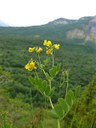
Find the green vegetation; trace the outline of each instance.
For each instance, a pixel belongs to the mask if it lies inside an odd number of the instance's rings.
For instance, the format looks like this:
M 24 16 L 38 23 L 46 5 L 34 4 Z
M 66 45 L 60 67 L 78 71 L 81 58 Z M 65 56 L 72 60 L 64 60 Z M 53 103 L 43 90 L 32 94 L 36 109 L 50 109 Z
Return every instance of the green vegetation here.
M 28 79 L 28 75 L 34 77 L 34 72 L 29 72 L 24 69 L 25 64 L 30 60 L 31 56 L 27 51 L 29 47 L 39 46 L 42 47 L 43 42 L 43 38 L 34 38 L 34 36 L 31 37 L 31 32 L 24 36 L 23 34 L 10 34 L 10 29 L 6 28 L 0 28 L 3 31 L 7 31 L 8 35 L 4 34 L 0 34 L 0 128 L 44 128 L 45 125 L 48 128 L 56 128 L 57 124 L 56 120 L 52 116 L 50 119 L 50 114 L 49 109 L 50 111 L 49 101 L 43 97 L 41 95 L 35 88 L 35 87 L 31 85 Z M 69 74 L 69 88 L 75 91 L 74 87 L 77 87 L 77 85 L 81 85 L 82 89 L 81 95 L 78 102 L 76 102 L 70 110 L 67 116 L 61 122 L 61 128 L 95 128 L 96 124 L 96 109 L 95 111 L 96 105 L 96 78 L 95 74 L 96 70 L 95 71 L 96 62 L 95 44 L 92 42 L 85 42 L 82 40 L 77 39 L 69 41 L 65 38 L 65 42 L 60 41 L 58 42 L 55 35 L 54 40 L 55 43 L 60 43 L 61 47 L 59 52 L 54 51 L 56 64 L 61 64 L 61 70 L 59 75 L 58 73 L 52 84 L 56 87 L 55 93 L 52 97 L 52 101 L 54 104 L 61 101 L 57 101 L 59 97 L 63 97 L 65 93 L 66 83 L 64 83 L 64 86 L 59 87 L 59 83 L 63 81 L 62 72 L 68 70 Z M 39 71 L 40 78 L 44 78 L 43 74 Z M 19 28 L 14 28 L 14 31 L 19 30 Z M 49 65 L 46 70 L 50 69 L 50 63 Z M 49 37 L 45 36 L 43 37 L 48 39 Z M 32 58 L 36 57 L 35 53 Z M 46 57 L 43 55 L 42 60 Z M 32 29 L 29 27 L 30 31 Z M 53 31 L 56 28 L 54 27 Z M 36 30 L 37 36 L 38 34 Z M 49 60 L 51 59 L 49 56 Z M 52 35 L 52 33 L 49 34 Z M 62 26 L 61 27 L 63 30 Z

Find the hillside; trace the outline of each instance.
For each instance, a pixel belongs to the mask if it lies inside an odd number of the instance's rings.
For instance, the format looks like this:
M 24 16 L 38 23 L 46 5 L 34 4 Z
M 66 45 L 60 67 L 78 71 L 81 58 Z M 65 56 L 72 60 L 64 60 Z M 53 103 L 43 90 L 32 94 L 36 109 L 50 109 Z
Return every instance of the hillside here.
M 47 24 L 39 26 L 22 27 L 8 27 L 0 28 L 0 35 L 15 36 L 13 35 L 18 36 L 28 36 L 38 39 L 49 39 L 53 40 L 64 41 L 68 42 L 74 40 L 74 39 L 88 41 L 94 41 L 94 26 L 96 23 L 95 16 L 93 17 L 83 17 L 77 20 L 71 20 L 63 18 L 60 18 L 50 22 Z

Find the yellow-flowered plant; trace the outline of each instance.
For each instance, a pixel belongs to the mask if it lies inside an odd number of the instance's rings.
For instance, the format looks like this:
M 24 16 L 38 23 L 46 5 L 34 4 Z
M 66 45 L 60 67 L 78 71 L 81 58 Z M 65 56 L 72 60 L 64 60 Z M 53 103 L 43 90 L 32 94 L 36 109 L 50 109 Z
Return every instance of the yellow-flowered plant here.
M 53 47 L 58 50 L 60 49 L 60 44 L 54 44 Z
M 53 53 L 53 49 L 49 48 L 51 49 L 47 49 L 46 47 L 46 54 L 48 55 L 52 55 Z
M 35 47 L 31 48 L 31 46 L 28 50 L 28 52 L 34 52 L 35 51 Z
M 44 41 L 43 45 L 46 46 L 46 54 L 48 55 L 52 55 L 53 53 L 53 51 L 54 49 L 59 50 L 60 48 L 60 44 L 55 44 L 53 45 L 51 41 L 44 40 Z
M 40 54 L 41 53 L 43 49 L 39 47 L 40 48 L 36 48 L 36 53 Z
M 25 65 L 25 69 L 29 70 L 30 71 L 34 70 L 35 68 L 36 70 L 36 63 L 35 62 L 31 60 L 32 61 L 30 61 Z
M 48 40 L 49 41 L 45 40 L 44 40 L 43 44 L 46 48 L 46 54 L 48 55 L 52 55 L 53 53 L 53 51 L 54 49 L 59 50 L 60 48 L 60 44 L 52 44 L 52 42 Z M 25 69 L 29 70 L 30 71 L 34 70 L 35 68 L 36 70 L 36 66 L 35 66 L 36 64 L 37 63 L 32 60 L 30 61 L 25 65 Z M 29 47 L 28 52 L 32 53 L 35 52 L 38 54 L 39 54 L 44 50 L 40 47 Z M 54 59 L 54 58 L 53 57 L 53 59 Z
M 49 47 L 53 46 L 52 45 L 52 42 L 48 40 L 49 41 L 45 40 L 44 41 L 43 45 Z
M 31 83 L 44 97 L 48 98 L 49 101 L 52 109 L 50 113 L 51 113 L 52 116 L 56 119 L 57 119 L 57 127 L 60 128 L 60 120 L 64 118 L 68 113 L 76 99 L 76 98 L 73 91 L 72 90 L 68 90 L 68 81 L 69 75 L 67 70 L 61 73 L 63 78 L 62 82 L 60 82 L 60 86 L 64 84 L 65 82 L 66 84 L 66 89 L 65 91 L 66 93 L 64 97 L 66 98 L 58 98 L 57 103 L 58 104 L 53 104 L 51 99 L 54 92 L 54 87 L 52 86 L 52 82 L 53 80 L 59 72 L 61 67 L 61 65 L 60 64 L 56 65 L 55 66 L 54 59 L 54 50 L 59 50 L 60 48 L 60 44 L 54 44 L 50 41 L 44 40 L 43 44 L 45 49 L 45 50 L 43 48 L 39 47 L 33 47 L 28 49 L 29 52 L 33 54 L 34 53 L 36 53 L 38 56 L 38 60 L 33 61 L 35 60 L 33 58 L 25 65 L 25 69 L 27 69 L 29 71 L 33 71 L 38 68 L 43 72 L 45 76 L 44 80 L 37 75 L 36 71 L 35 70 L 36 75 L 33 77 L 29 77 L 29 79 Z M 51 56 L 52 57 L 51 61 L 52 59 L 52 67 L 48 70 L 50 71 L 46 71 L 45 68 L 46 67 L 43 62 L 47 62 L 47 59 L 43 61 L 41 61 L 41 54 L 42 52 L 43 54 L 44 50 L 46 54 Z M 79 92 L 80 88 L 78 88 L 80 87 L 76 88 L 76 92 L 75 93 Z M 47 55 L 46 57 L 48 57 Z

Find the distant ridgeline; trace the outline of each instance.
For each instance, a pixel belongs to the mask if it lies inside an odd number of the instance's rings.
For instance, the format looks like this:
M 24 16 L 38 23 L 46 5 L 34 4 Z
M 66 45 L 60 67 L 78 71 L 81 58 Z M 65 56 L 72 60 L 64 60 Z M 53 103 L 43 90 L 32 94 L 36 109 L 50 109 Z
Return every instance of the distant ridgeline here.
M 73 42 L 73 40 L 78 40 L 82 42 L 82 40 L 85 41 L 89 41 L 93 42 L 94 40 L 94 35 L 96 20 L 95 15 L 94 17 L 88 16 L 90 17 L 83 17 L 77 20 L 71 20 L 63 18 L 60 18 L 43 25 L 38 26 L 22 27 L 1 27 L 0 30 L 0 35 L 11 35 L 11 36 L 15 35 L 15 36 L 19 35 L 26 36 L 30 36 L 34 38 L 46 39 L 62 41 L 67 42 L 69 42 L 69 40 Z M 1 23 L 0 26 L 7 26 L 5 25 Z

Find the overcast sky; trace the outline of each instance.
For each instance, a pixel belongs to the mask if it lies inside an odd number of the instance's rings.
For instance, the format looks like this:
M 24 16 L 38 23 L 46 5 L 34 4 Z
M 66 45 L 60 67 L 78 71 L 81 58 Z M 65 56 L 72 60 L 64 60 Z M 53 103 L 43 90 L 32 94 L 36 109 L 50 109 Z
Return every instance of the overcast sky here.
M 12 26 L 27 26 L 40 25 L 48 23 L 48 22 L 62 17 L 63 18 L 73 19 L 77 19 L 84 16 L 95 16 L 96 14 L 96 0 L 0 0 L 0 20 L 1 20 L 7 23 Z

